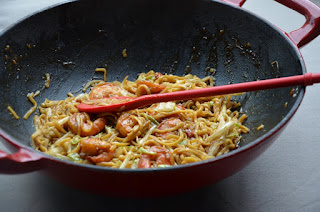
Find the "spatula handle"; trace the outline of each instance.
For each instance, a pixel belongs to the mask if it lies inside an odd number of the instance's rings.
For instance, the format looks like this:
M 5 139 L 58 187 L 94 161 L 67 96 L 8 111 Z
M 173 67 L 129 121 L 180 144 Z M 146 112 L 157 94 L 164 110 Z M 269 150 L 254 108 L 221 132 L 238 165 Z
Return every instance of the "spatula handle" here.
M 308 74 L 286 77 L 263 80 L 248 82 L 226 85 L 216 86 L 207 88 L 203 88 L 190 90 L 178 91 L 169 93 L 165 93 L 148 95 L 141 96 L 133 99 L 127 102 L 108 105 L 99 106 L 95 105 L 89 105 L 81 103 L 78 106 L 79 111 L 87 112 L 91 113 L 114 112 L 118 112 L 126 110 L 129 110 L 149 105 L 160 102 L 176 101 L 183 100 L 187 100 L 201 97 L 205 97 L 222 95 L 254 91 L 271 89 L 285 87 L 295 86 L 299 85 L 303 85 L 307 86 L 316 83 L 320 83 L 320 73 L 313 74 L 311 73 L 306 73 Z
M 139 97 L 140 101 L 142 101 L 147 104 L 151 104 L 159 102 L 159 97 L 163 102 L 172 101 L 185 100 L 194 98 L 210 96 L 224 95 L 228 94 L 254 91 L 293 86 L 302 85 L 308 86 L 320 82 L 320 73 L 313 74 L 308 72 L 307 74 L 294 76 L 271 79 L 240 83 L 227 85 L 216 86 L 208 88 L 190 90 L 173 92 L 169 93 L 165 93 L 153 95 L 148 95 Z

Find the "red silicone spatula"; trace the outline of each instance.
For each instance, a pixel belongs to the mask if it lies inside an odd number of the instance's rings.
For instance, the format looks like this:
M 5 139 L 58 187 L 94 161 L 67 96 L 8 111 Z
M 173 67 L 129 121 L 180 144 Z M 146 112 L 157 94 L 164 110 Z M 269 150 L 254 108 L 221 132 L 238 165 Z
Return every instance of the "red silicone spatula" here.
M 313 74 L 311 73 L 306 73 L 308 74 L 287 77 L 270 79 L 264 80 L 225 85 L 189 90 L 180 91 L 168 93 L 154 94 L 141 96 L 136 98 L 128 97 L 128 101 L 107 105 L 92 105 L 81 103 L 78 106 L 78 110 L 82 112 L 94 113 L 113 112 L 118 112 L 130 110 L 141 107 L 153 104 L 154 103 L 173 101 L 186 100 L 202 97 L 222 95 L 245 92 L 263 90 L 271 89 L 276 88 L 293 86 L 302 85 L 308 86 L 320 82 L 320 73 Z

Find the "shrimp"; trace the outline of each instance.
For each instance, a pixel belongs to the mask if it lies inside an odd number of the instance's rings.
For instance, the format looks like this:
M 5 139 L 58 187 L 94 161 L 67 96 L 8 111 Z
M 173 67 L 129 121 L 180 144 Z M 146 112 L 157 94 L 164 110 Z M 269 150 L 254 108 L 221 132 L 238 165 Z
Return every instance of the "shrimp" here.
M 157 128 L 157 129 L 162 130 L 164 130 L 175 127 L 176 126 L 182 122 L 179 118 L 174 117 L 167 119 L 163 120 Z M 156 132 L 155 135 L 159 137 L 163 137 L 161 138 L 166 139 L 168 135 L 175 133 L 176 132 Z
M 190 138 L 191 138 L 195 136 L 195 125 L 191 123 L 192 124 L 185 124 L 183 127 L 184 132 L 185 132 L 189 139 Z
M 104 152 L 96 156 L 88 156 L 86 159 L 91 161 L 92 162 L 96 164 L 99 163 L 103 162 L 107 162 L 111 161 L 114 157 L 115 153 L 115 151 L 110 151 L 108 152 Z
M 151 93 L 153 94 L 155 93 L 159 93 L 167 87 L 161 84 L 156 83 L 146 80 L 139 80 L 141 81 L 137 81 L 137 87 L 139 87 L 141 85 L 145 85 L 149 88 Z
M 87 139 L 83 139 L 80 144 L 80 154 L 86 156 L 95 156 L 100 154 L 103 152 L 109 151 L 111 145 L 109 142 L 101 140 L 102 139 L 96 138 L 85 138 Z
M 119 131 L 120 135 L 124 137 L 132 131 L 134 126 L 138 124 L 137 120 L 131 117 L 130 118 L 131 114 L 127 113 L 124 113 L 118 118 L 116 126 L 116 129 Z
M 180 113 L 176 113 L 168 116 L 160 123 L 157 129 L 160 130 L 166 130 L 172 128 L 176 126 L 182 122 L 183 118 Z M 195 133 L 195 126 L 189 123 L 190 124 L 187 124 L 185 123 L 182 128 L 189 138 L 194 137 Z M 156 131 L 155 136 L 161 137 L 164 139 L 166 139 L 168 135 L 177 133 L 177 131 L 169 132 L 157 132 Z M 185 108 L 183 105 L 179 104 L 176 105 L 176 110 L 185 110 Z M 150 115 L 154 115 L 158 112 L 151 111 L 150 114 Z
M 97 138 L 88 138 L 83 140 L 82 139 L 80 146 L 80 155 L 90 161 L 94 163 L 107 162 L 113 159 L 115 152 L 115 148 L 112 148 L 112 146 L 109 142 L 101 140 Z
M 124 96 L 125 90 L 123 89 L 119 86 L 113 83 L 101 83 L 91 89 L 89 96 L 90 99 L 97 99 L 115 97 Z
M 162 147 L 158 146 L 153 146 L 149 148 L 150 153 L 151 152 L 153 152 L 156 154 L 149 154 L 143 153 L 139 159 L 138 168 L 150 168 L 151 166 L 151 161 L 155 161 L 156 166 L 161 165 L 173 165 L 174 163 L 173 155 L 166 149 Z
M 77 134 L 83 137 L 95 135 L 102 131 L 105 127 L 106 123 L 107 122 L 105 118 L 99 118 L 92 122 L 88 114 L 84 112 L 85 113 L 74 113 L 71 117 L 68 122 L 68 125 L 71 130 L 74 134 Z

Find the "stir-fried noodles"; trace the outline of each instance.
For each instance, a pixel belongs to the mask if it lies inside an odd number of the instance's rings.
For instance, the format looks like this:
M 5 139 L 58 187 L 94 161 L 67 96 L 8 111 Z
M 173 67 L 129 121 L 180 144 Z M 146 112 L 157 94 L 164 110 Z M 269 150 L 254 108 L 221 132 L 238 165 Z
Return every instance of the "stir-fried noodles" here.
M 173 166 L 201 161 L 223 155 L 236 148 L 241 138 L 241 133 L 246 133 L 250 130 L 242 124 L 247 115 L 239 113 L 240 103 L 231 100 L 231 96 L 220 96 L 201 98 L 185 101 L 158 103 L 146 107 L 118 113 L 112 113 L 90 114 L 78 111 L 77 106 L 80 102 L 84 102 L 93 104 L 106 102 L 108 97 L 120 96 L 135 97 L 148 94 L 170 92 L 214 86 L 213 77 L 206 77 L 202 79 L 190 74 L 182 77 L 150 71 L 151 72 L 140 74 L 136 81 L 130 81 L 126 78 L 121 82 L 108 83 L 103 81 L 95 81 L 88 85 L 92 86 L 90 92 L 74 96 L 70 95 L 64 100 L 55 101 L 47 100 L 39 107 L 40 115 L 34 118 L 35 131 L 32 136 L 32 140 L 36 148 L 45 153 L 62 159 L 71 160 L 78 163 L 85 163 L 118 168 L 144 168 Z

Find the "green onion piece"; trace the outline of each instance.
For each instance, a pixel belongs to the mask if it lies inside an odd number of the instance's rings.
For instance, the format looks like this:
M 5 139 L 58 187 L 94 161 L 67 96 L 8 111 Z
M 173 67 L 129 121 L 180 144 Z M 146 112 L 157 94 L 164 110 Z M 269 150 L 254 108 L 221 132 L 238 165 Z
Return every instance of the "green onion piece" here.
M 141 147 L 138 149 L 142 152 L 141 153 L 147 154 L 154 155 L 156 154 L 156 152 L 150 151 L 147 150 L 142 147 Z
M 68 157 L 73 160 L 75 161 L 79 161 L 80 159 L 80 157 L 78 153 L 71 153 L 67 155 L 69 156 Z
M 145 80 L 145 76 L 141 74 L 140 74 L 137 80 Z
M 111 127 L 106 125 L 105 127 L 106 133 L 109 133 L 114 132 L 114 128 Z
M 56 157 L 63 160 L 68 160 L 69 158 L 61 154 L 56 154 Z
M 154 75 L 150 75 L 144 78 L 147 80 L 155 81 L 153 80 L 155 80 L 155 76 Z
M 138 165 L 139 159 L 135 159 L 132 164 L 131 167 L 133 169 L 139 168 L 138 167 Z
M 154 74 L 146 76 L 146 74 L 140 74 L 138 78 L 138 80 L 145 80 L 154 81 L 155 79 L 155 75 Z
M 209 104 L 210 108 L 213 108 L 214 104 L 213 101 L 210 101 Z
M 114 166 L 119 168 L 121 166 L 122 162 L 123 161 L 118 161 L 114 164 L 116 165 Z
M 236 132 L 232 133 L 226 136 L 230 138 L 231 137 L 238 137 L 239 135 L 239 133 Z
M 101 139 L 101 138 L 103 134 L 104 133 L 99 133 L 94 137 L 100 139 Z
M 77 143 L 83 139 L 81 137 L 77 135 L 78 136 L 76 136 L 72 139 L 71 143 L 74 145 L 79 144 Z
M 235 123 L 236 127 L 241 127 L 241 124 L 239 123 Z
M 157 125 L 159 125 L 159 122 L 151 116 L 149 115 L 147 115 L 147 118 L 153 123 Z
M 151 116 L 145 113 L 140 114 L 145 118 L 148 119 L 153 123 L 157 125 L 159 125 L 159 122 Z
M 183 140 L 178 144 L 181 145 L 187 145 L 187 140 Z

